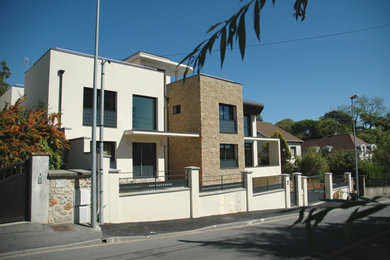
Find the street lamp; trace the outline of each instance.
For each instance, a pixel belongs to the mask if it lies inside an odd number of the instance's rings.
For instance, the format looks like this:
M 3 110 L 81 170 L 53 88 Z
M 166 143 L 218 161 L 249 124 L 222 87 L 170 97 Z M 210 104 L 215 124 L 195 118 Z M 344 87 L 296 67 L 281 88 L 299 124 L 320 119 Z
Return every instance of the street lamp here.
M 355 94 L 356 95 L 354 95 L 350 97 L 351 101 L 352 113 L 353 129 L 354 137 L 354 144 L 355 162 L 355 174 L 356 192 L 358 196 L 359 194 L 359 186 L 358 169 L 358 160 L 357 156 L 356 139 L 356 131 L 355 129 L 356 121 L 354 118 L 354 99 L 358 98 L 359 96 Z

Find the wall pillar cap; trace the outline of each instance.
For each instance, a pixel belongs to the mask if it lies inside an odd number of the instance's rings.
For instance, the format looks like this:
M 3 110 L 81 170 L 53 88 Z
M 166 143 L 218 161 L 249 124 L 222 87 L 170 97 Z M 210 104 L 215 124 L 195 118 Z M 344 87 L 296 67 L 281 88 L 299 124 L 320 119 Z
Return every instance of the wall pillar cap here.
M 329 172 L 325 172 L 327 173 L 324 173 L 324 175 L 331 175 L 333 174 Z
M 290 176 L 290 174 L 284 173 L 280 175 L 285 176 L 291 177 Z
M 350 172 L 345 172 L 344 175 L 352 175 L 352 173 Z
M 301 175 L 303 174 L 299 172 L 296 172 L 292 173 L 292 175 Z
M 303 176 L 300 178 L 304 179 L 308 179 L 308 176 Z
M 199 167 L 193 166 L 189 166 L 184 168 L 185 169 L 198 170 L 201 168 Z
M 34 156 L 50 156 L 50 154 L 48 153 L 44 153 L 34 152 L 29 155 Z

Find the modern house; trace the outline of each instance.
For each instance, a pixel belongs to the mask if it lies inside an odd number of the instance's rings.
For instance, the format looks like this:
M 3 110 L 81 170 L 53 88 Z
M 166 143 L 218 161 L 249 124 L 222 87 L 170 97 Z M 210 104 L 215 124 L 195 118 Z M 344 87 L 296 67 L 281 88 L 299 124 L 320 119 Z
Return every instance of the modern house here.
M 295 136 L 281 128 L 272 124 L 273 123 L 261 122 L 257 122 L 257 133 L 259 137 L 270 137 L 274 135 L 277 130 L 283 137 L 287 142 L 291 153 L 291 158 L 289 162 L 294 163 L 297 157 L 301 156 L 301 146 L 304 141 Z
M 18 99 L 24 96 L 24 87 L 21 85 L 13 85 L 15 86 L 10 86 L 5 93 L 1 96 L 0 97 L 0 110 L 1 110 L 7 106 L 12 105 L 14 105 Z
M 326 136 L 320 139 L 316 139 L 306 140 L 302 145 L 303 153 L 312 147 L 317 151 L 334 152 L 343 152 L 354 151 L 354 139 L 353 135 L 349 134 L 340 134 L 336 135 Z M 372 158 L 372 153 L 376 148 L 376 144 L 369 144 L 360 138 L 356 137 L 356 145 L 359 157 L 363 160 Z

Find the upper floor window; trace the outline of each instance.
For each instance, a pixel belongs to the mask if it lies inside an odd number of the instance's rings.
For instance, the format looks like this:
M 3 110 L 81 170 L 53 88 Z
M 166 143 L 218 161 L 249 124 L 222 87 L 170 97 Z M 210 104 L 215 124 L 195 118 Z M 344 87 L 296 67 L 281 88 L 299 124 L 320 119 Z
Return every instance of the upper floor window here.
M 117 127 L 117 113 L 116 96 L 116 92 L 104 90 L 104 117 L 103 121 L 105 127 Z M 83 108 L 83 126 L 92 126 L 93 114 L 93 89 L 84 87 Z M 100 125 L 100 104 L 101 94 L 100 90 L 97 90 L 97 125 Z
M 156 124 L 157 126 L 156 119 L 157 119 L 156 114 L 156 98 L 141 96 L 134 95 L 133 98 L 133 109 L 132 113 L 133 117 L 133 129 L 153 130 L 157 130 Z
M 250 117 L 250 115 L 244 115 L 244 135 L 245 137 L 249 137 L 252 136 Z
M 237 133 L 236 124 L 235 106 L 223 104 L 219 104 L 219 114 L 220 128 L 220 132 L 223 133 Z
M 292 146 L 291 148 L 290 146 L 291 157 L 293 160 L 296 156 L 296 147 Z
M 173 114 L 175 115 L 176 114 L 180 114 L 181 112 L 181 105 L 177 105 L 173 106 Z

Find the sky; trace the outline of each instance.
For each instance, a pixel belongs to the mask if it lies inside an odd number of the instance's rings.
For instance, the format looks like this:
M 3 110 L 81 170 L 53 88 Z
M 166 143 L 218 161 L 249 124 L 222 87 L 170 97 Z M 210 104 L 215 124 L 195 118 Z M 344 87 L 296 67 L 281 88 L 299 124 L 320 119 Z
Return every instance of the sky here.
M 243 98 L 264 104 L 263 121 L 275 123 L 288 117 L 296 121 L 307 119 L 317 120 L 320 116 L 341 105 L 350 105 L 350 97 L 355 94 L 370 97 L 382 97 L 386 106 L 390 109 L 390 0 L 329 0 L 325 1 L 309 0 L 306 17 L 303 22 L 295 20 L 293 6 L 295 1 L 277 0 L 275 6 L 268 0 L 261 14 L 261 42 L 256 41 L 250 9 L 247 15 L 247 48 L 243 61 L 237 48 L 227 52 L 224 64 L 221 69 L 218 47 L 208 58 L 202 73 L 226 79 L 243 84 Z M 99 56 L 121 60 L 139 51 L 143 51 L 166 57 L 179 62 L 201 42 L 209 37 L 206 33 L 210 26 L 228 18 L 240 8 L 240 0 L 198 0 L 194 1 L 180 0 L 101 0 L 99 44 Z M 11 85 L 24 84 L 24 72 L 36 62 L 48 49 L 57 47 L 89 54 L 94 54 L 95 39 L 96 0 L 0 0 L 0 22 L 2 26 L 0 44 L 0 61 L 5 60 L 13 73 L 7 81 Z

